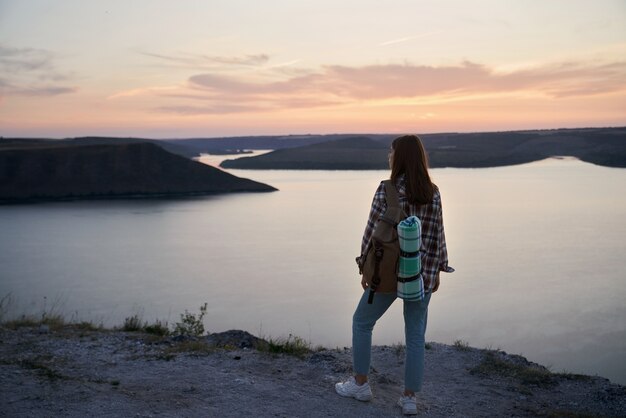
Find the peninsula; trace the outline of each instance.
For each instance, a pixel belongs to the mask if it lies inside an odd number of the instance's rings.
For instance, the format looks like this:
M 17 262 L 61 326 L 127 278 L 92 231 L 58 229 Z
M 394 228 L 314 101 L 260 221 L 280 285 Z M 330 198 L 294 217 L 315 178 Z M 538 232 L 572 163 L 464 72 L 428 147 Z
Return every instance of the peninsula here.
M 50 140 L 0 140 L 0 203 L 16 203 L 42 200 L 163 197 L 236 192 L 263 192 L 277 190 L 269 185 L 238 177 L 223 171 L 172 153 L 151 142 L 123 140 L 92 141 Z

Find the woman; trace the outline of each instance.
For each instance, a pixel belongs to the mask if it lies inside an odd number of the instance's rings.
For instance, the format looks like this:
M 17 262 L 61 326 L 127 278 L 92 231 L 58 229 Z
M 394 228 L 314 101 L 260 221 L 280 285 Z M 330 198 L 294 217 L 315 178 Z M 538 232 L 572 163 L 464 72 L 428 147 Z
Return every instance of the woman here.
M 425 298 L 420 301 L 404 301 L 404 311 L 406 350 L 405 373 L 405 390 L 398 402 L 405 415 L 417 414 L 415 393 L 420 391 L 423 378 L 425 335 L 427 319 L 427 309 L 432 293 L 439 289 L 439 273 L 455 271 L 448 265 L 448 260 L 442 216 L 441 198 L 438 188 L 430 180 L 426 153 L 420 139 L 413 134 L 396 138 L 393 142 L 389 155 L 389 162 L 391 170 L 391 180 L 395 184 L 400 204 L 406 214 L 418 216 L 422 222 L 421 247 Z M 372 331 L 376 322 L 396 299 L 396 293 L 376 293 L 372 305 L 367 302 L 369 292 L 367 283 L 363 277 L 361 282 L 364 292 L 353 316 L 353 370 L 355 375 L 345 382 L 337 383 L 335 387 L 339 395 L 365 401 L 372 400 L 372 393 L 367 377 L 370 367 Z M 382 181 L 374 196 L 367 225 L 362 239 L 361 258 L 366 255 L 371 245 L 372 232 L 378 219 L 386 210 L 385 188 Z

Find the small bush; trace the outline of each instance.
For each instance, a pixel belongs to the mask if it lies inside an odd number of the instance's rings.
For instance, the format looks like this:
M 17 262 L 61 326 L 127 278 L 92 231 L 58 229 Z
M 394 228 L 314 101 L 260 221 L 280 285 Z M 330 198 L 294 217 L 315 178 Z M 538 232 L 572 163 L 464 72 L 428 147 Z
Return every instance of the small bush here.
M 71 324 L 74 328 L 85 331 L 95 331 L 103 329 L 103 326 L 101 325 L 98 326 L 88 321 L 83 321 L 73 324 Z
M 40 325 L 40 321 L 32 316 L 22 315 L 15 319 L 4 322 L 4 326 L 10 329 L 15 330 L 19 328 L 28 327 L 36 327 Z
M 57 330 L 63 328 L 66 324 L 66 323 L 64 319 L 60 314 L 44 314 L 41 321 L 41 324 L 49 326 L 50 329 L 54 329 Z
M 393 343 L 391 347 L 395 354 L 399 357 L 403 355 L 405 351 L 406 348 L 404 344 L 400 342 L 396 343 Z
M 167 323 L 165 323 L 165 324 L 158 320 L 157 320 L 152 324 L 146 324 L 143 329 L 145 332 L 151 334 L 159 336 L 165 336 L 169 335 L 170 331 L 169 331 Z
M 189 313 L 186 309 L 184 314 L 181 314 L 181 322 L 177 322 L 173 333 L 176 335 L 193 336 L 202 336 L 204 333 L 204 328 L 203 319 L 206 314 L 207 307 L 207 303 L 204 303 L 204 305 L 200 306 L 200 313 L 197 315 Z
M 470 349 L 468 341 L 460 340 L 461 339 L 454 341 L 453 346 L 457 349 L 461 351 L 469 351 Z
M 287 339 L 281 338 L 275 340 L 270 338 L 266 350 L 271 353 L 294 355 L 298 357 L 302 357 L 309 353 L 310 353 L 310 344 L 300 337 L 290 334 Z
M 123 327 L 122 328 L 123 331 L 130 332 L 140 331 L 143 329 L 144 325 L 141 319 L 138 314 L 135 314 L 135 315 L 125 318 Z

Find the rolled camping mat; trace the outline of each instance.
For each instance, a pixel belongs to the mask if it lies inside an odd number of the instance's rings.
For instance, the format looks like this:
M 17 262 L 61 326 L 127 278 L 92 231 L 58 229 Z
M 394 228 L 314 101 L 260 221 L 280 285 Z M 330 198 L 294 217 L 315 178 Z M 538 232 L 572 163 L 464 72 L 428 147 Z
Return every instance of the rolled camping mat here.
M 397 275 L 401 278 L 407 278 L 412 277 L 418 275 L 421 271 L 421 259 L 419 255 L 415 257 L 406 257 L 400 256 Z
M 397 227 L 398 237 L 401 251 L 405 253 L 409 253 L 413 256 L 401 256 L 399 262 L 398 273 L 398 277 L 405 278 L 415 276 L 421 272 L 421 258 L 419 253 L 421 242 L 421 221 L 415 216 L 410 216 L 400 222 Z
M 415 216 L 410 216 L 400 222 L 397 227 L 398 236 L 401 250 L 408 253 L 413 253 L 419 251 L 421 242 L 421 221 Z
M 418 301 L 424 299 L 424 288 L 423 279 L 421 274 L 418 279 L 408 282 L 402 282 L 398 281 L 397 286 L 397 296 L 402 299 L 409 301 Z

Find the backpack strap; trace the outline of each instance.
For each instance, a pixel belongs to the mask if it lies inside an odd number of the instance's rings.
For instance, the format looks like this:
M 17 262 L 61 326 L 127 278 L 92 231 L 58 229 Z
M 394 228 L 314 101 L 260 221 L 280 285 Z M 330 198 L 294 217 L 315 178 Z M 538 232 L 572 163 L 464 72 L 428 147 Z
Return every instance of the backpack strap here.
M 388 206 L 393 207 L 400 207 L 399 200 L 396 188 L 394 183 L 390 179 L 383 181 L 385 188 L 386 199 Z
M 385 191 L 387 207 L 386 211 L 378 219 L 392 225 L 395 228 L 397 225 L 406 215 L 404 211 L 400 206 L 397 190 L 394 183 L 390 180 L 384 180 L 383 183 L 385 187 Z

